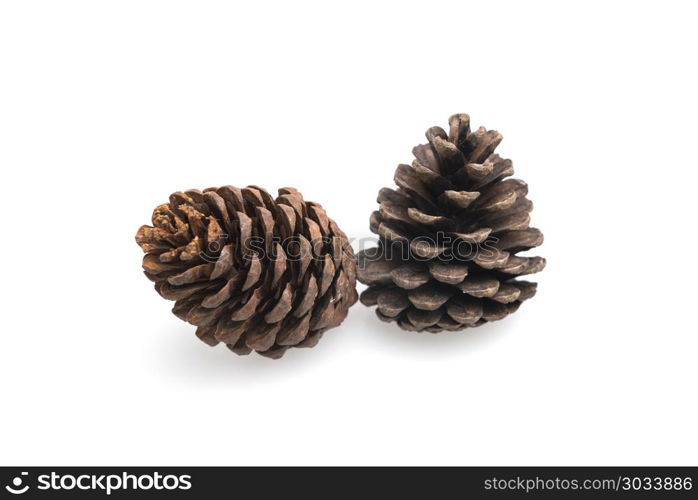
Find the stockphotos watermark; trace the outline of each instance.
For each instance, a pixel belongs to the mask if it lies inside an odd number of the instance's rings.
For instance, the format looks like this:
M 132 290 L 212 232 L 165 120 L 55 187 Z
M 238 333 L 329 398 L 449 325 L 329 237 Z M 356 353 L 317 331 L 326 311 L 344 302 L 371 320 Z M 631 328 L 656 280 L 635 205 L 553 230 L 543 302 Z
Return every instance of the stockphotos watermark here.
M 465 262 L 475 260 L 482 262 L 495 262 L 503 255 L 497 247 L 499 238 L 487 235 L 481 242 L 469 242 L 460 237 L 440 231 L 431 236 L 421 235 L 408 240 L 397 238 L 379 245 L 379 238 L 373 237 L 349 238 L 341 240 L 322 236 L 310 240 L 300 236 L 282 238 L 275 236 L 268 238 L 260 236 L 250 236 L 238 241 L 224 232 L 216 240 L 208 243 L 206 249 L 199 252 L 199 258 L 212 264 L 218 261 L 226 245 L 238 248 L 244 258 L 248 259 L 254 256 L 261 260 L 267 259 L 273 261 L 279 259 L 291 261 L 324 260 L 324 250 L 329 250 L 338 242 L 342 245 L 341 252 L 353 253 L 352 247 L 356 245 L 358 251 L 373 250 L 365 253 L 359 265 L 373 261 L 383 260 L 390 261 L 429 261 L 436 258 L 441 261 L 456 261 Z
M 142 474 L 133 474 L 125 472 L 118 474 L 62 474 L 55 472 L 38 475 L 33 481 L 28 472 L 23 472 L 11 479 L 5 487 L 6 491 L 15 495 L 21 495 L 30 490 L 47 491 L 83 491 L 102 492 L 109 496 L 113 491 L 125 490 L 136 491 L 161 490 L 189 490 L 192 486 L 191 475 L 164 475 L 157 472 Z

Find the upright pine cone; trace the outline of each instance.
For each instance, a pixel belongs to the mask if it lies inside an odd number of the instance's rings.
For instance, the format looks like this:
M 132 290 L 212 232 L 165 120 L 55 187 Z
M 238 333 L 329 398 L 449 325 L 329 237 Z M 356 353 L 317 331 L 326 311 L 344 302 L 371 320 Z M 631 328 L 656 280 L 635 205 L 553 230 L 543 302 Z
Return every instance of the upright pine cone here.
M 361 302 L 368 306 L 377 305 L 377 316 L 386 321 L 395 321 L 405 330 L 438 332 L 444 330 L 457 330 L 501 319 L 518 309 L 520 303 L 536 294 L 536 284 L 514 278 L 540 271 L 546 266 L 544 258 L 516 256 L 518 252 L 538 246 L 544 241 L 539 229 L 529 228 L 532 203 L 526 198 L 527 186 L 523 181 L 505 178 L 513 174 L 512 162 L 493 153 L 502 138 L 500 133 L 482 127 L 471 133 L 469 115 L 461 114 L 449 118 L 450 130 L 448 134 L 441 127 L 432 127 L 425 133 L 429 143 L 413 148 L 415 159 L 411 166 L 402 164 L 397 167 L 394 179 L 399 189 L 383 188 L 378 195 L 380 210 L 371 214 L 370 229 L 380 236 L 379 247 L 358 253 L 358 280 L 370 286 L 361 294 Z
M 145 273 L 162 297 L 176 301 L 173 312 L 179 318 L 197 326 L 196 335 L 210 346 L 222 342 L 236 354 L 249 354 L 252 350 L 271 358 L 280 358 L 289 347 L 314 347 L 325 331 L 340 324 L 357 298 L 355 287 L 356 266 L 353 253 L 345 235 L 319 204 L 305 201 L 300 192 L 291 188 L 280 189 L 276 199 L 263 189 L 253 186 L 241 189 L 226 186 L 202 191 L 192 190 L 172 194 L 168 203 L 159 206 L 153 211 L 152 226 L 143 226 L 137 231 L 136 240 L 146 254 L 142 260 Z

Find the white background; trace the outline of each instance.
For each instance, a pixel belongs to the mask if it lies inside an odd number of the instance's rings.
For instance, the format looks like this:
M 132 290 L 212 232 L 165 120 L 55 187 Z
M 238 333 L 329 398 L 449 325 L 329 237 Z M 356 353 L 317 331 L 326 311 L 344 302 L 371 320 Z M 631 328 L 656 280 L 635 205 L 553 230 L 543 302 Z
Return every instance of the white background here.
M 2 184 L 2 332 L 0 338 L 0 460 L 1 464 L 249 464 L 599 464 L 696 464 L 698 458 L 695 195 L 698 167 L 695 157 L 697 102 L 695 11 L 689 2 L 384 2 L 47 2 L 17 1 L 0 5 L 0 173 Z M 137 229 L 172 191 L 228 184 L 299 187 L 307 199 L 319 201 L 351 237 L 366 236 L 377 189 L 391 184 L 395 165 L 411 161 L 411 149 L 431 125 L 447 126 L 449 114 L 467 111 L 475 124 L 503 132 L 500 154 L 513 159 L 517 176 L 529 182 L 534 225 L 543 229 L 548 267 L 539 277 L 539 295 L 507 320 L 463 333 L 415 334 L 377 321 L 372 310 L 357 304 L 343 325 L 327 334 L 314 350 L 290 350 L 282 360 L 236 356 L 223 347 L 210 348 L 194 337 L 194 328 L 176 319 L 139 270 L 142 252 L 133 239 Z

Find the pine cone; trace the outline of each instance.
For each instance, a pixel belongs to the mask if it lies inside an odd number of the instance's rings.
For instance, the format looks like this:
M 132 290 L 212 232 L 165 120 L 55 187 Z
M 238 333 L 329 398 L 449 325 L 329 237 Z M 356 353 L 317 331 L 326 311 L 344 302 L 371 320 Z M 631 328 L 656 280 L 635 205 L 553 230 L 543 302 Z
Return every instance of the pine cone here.
M 395 173 L 396 190 L 385 188 L 377 194 L 381 209 L 371 214 L 370 229 L 380 236 L 379 247 L 360 252 L 358 256 L 358 280 L 370 286 L 361 294 L 361 302 L 368 306 L 377 305 L 377 315 L 385 321 L 395 321 L 405 330 L 438 332 L 444 330 L 458 330 L 501 319 L 518 309 L 520 303 L 536 294 L 536 284 L 514 278 L 540 271 L 546 266 L 544 258 L 517 256 L 518 252 L 538 246 L 543 242 L 542 232 L 529 226 L 532 203 L 526 198 L 527 186 L 523 181 L 505 178 L 513 174 L 512 162 L 493 153 L 502 138 L 500 133 L 482 127 L 471 133 L 468 115 L 460 114 L 449 118 L 450 130 L 448 134 L 439 127 L 432 127 L 426 133 L 429 144 L 415 146 L 413 166 L 399 165 Z
M 297 189 L 281 188 L 276 199 L 260 187 L 252 186 L 242 189 L 227 186 L 200 190 L 172 193 L 168 203 L 159 206 L 153 211 L 152 226 L 141 226 L 135 239 L 146 254 L 142 260 L 145 273 L 162 297 L 176 301 L 172 312 L 179 318 L 197 326 L 196 335 L 210 346 L 222 342 L 236 354 L 248 354 L 253 350 L 272 359 L 280 358 L 289 347 L 314 347 L 325 331 L 340 324 L 357 298 L 355 287 L 356 266 L 353 252 L 345 235 L 319 204 L 305 201 Z

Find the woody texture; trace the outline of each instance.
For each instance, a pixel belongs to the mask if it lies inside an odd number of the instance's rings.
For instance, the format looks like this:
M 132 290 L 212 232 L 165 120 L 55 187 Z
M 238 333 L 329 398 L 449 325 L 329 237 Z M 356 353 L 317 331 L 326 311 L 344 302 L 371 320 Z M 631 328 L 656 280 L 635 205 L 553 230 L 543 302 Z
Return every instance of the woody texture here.
M 396 322 L 403 330 L 436 332 L 474 327 L 503 318 L 517 310 L 522 302 L 536 295 L 536 284 L 518 277 L 542 271 L 546 260 L 537 256 L 522 256 L 517 254 L 541 245 L 543 236 L 540 230 L 529 227 L 532 204 L 527 197 L 527 184 L 519 179 L 506 179 L 513 174 L 512 162 L 493 152 L 503 138 L 499 132 L 482 127 L 471 132 L 469 115 L 459 114 L 449 118 L 449 133 L 439 127 L 431 127 L 426 133 L 428 143 L 413 148 L 414 160 L 411 165 L 402 164 L 397 167 L 394 178 L 397 189 L 385 188 L 378 193 L 379 210 L 373 213 L 370 220 L 371 231 L 379 235 L 379 246 L 358 253 L 358 279 L 369 286 L 361 295 L 361 302 L 368 306 L 377 306 L 376 313 L 383 321 Z
M 177 192 L 170 196 L 169 202 L 156 207 L 152 216 L 152 225 L 144 225 L 137 232 L 136 241 L 145 253 L 142 264 L 146 277 L 154 282 L 156 291 L 164 298 L 176 301 L 172 312 L 179 318 L 196 326 L 196 335 L 209 345 L 223 343 L 233 352 L 243 355 L 253 351 L 270 358 L 280 358 L 289 347 L 314 347 L 327 330 L 339 325 L 345 318 L 350 307 L 357 301 L 355 257 L 345 235 L 319 204 L 305 201 L 300 192 L 292 188 L 280 189 L 276 199 L 263 189 L 253 186 L 240 189 L 232 186 Z

